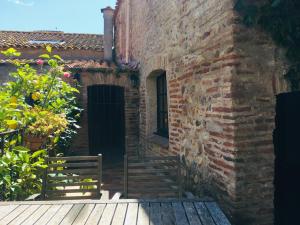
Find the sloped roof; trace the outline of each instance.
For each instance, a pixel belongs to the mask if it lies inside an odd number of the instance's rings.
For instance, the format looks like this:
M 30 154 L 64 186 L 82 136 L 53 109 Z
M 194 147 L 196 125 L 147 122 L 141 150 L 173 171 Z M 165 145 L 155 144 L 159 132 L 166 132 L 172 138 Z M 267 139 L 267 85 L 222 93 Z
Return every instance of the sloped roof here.
M 32 32 L 10 31 L 0 31 L 0 48 L 15 47 L 15 48 L 20 47 L 28 47 L 37 48 L 42 47 L 46 44 L 50 44 L 55 48 L 71 49 L 98 50 L 103 51 L 103 35 L 93 34 L 63 33 L 65 32 L 51 31 L 36 31 Z
M 84 69 L 103 69 L 112 68 L 115 66 L 113 65 L 109 65 L 104 61 L 86 60 L 72 60 L 74 61 L 66 62 L 66 66 L 70 69 L 75 69 L 79 68 Z
M 113 64 L 108 65 L 104 60 L 98 60 L 100 61 L 94 60 L 65 60 L 64 63 L 67 68 L 72 69 L 102 69 L 115 68 L 115 65 Z M 35 64 L 37 63 L 36 60 L 32 59 L 19 59 L 19 61 L 20 63 Z M 0 59 L 0 65 L 3 64 L 10 64 L 10 60 L 4 59 Z

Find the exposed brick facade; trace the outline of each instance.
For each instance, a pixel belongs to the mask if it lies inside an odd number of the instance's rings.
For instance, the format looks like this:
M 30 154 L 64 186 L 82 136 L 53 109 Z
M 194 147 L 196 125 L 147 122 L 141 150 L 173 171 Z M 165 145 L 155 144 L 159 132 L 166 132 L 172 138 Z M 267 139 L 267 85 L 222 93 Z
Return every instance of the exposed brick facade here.
M 78 134 L 73 143 L 71 149 L 77 154 L 88 154 L 89 145 L 88 136 L 88 121 L 87 104 L 88 100 L 87 91 L 88 86 L 95 85 L 115 85 L 119 86 L 124 87 L 125 91 L 124 95 L 125 99 L 125 126 L 126 138 L 128 142 L 127 149 L 127 154 L 130 156 L 135 155 L 138 149 L 138 134 L 139 119 L 138 115 L 139 101 L 139 96 L 138 89 L 131 86 L 130 80 L 127 73 L 123 73 L 116 76 L 114 72 L 90 72 L 86 71 L 81 73 L 81 84 L 79 100 L 84 110 L 82 116 L 80 126 L 81 124 L 81 129 L 78 130 Z
M 126 55 L 124 44 L 126 43 L 125 26 L 130 26 L 129 53 L 132 58 L 139 61 L 141 65 L 140 104 L 140 143 L 146 153 L 166 155 L 177 154 L 184 155 L 189 165 L 194 172 L 192 189 L 198 193 L 208 190 L 218 200 L 234 223 L 245 225 L 273 224 L 273 184 L 274 158 L 272 136 L 274 127 L 275 95 L 288 89 L 282 77 L 285 66 L 281 50 L 276 48 L 270 39 L 258 29 L 247 30 L 241 23 L 239 15 L 234 12 L 234 0 L 204 0 L 194 1 L 152 0 L 146 1 L 130 0 L 130 24 L 126 24 L 127 0 L 119 0 L 116 14 L 116 43 L 117 55 L 122 56 Z M 169 104 L 169 139 L 167 145 L 154 139 L 152 130 L 148 128 L 155 124 L 155 119 L 151 118 L 153 108 L 151 101 L 152 94 L 148 87 L 152 74 L 158 70 L 165 70 L 167 75 Z
M 140 62 L 140 90 L 131 87 L 127 74 L 116 77 L 114 73 L 88 72 L 81 72 L 82 82 L 81 103 L 86 110 L 87 102 L 87 86 L 97 84 L 110 84 L 125 87 L 126 130 L 130 152 L 138 151 L 142 154 L 174 155 L 179 154 L 184 155 L 192 174 L 190 188 L 200 195 L 209 193 L 216 198 L 234 224 L 247 225 L 273 225 L 273 198 L 274 158 L 272 134 L 274 128 L 275 106 L 275 95 L 289 90 L 282 76 L 285 68 L 284 52 L 273 44 L 269 37 L 260 30 L 247 28 L 242 25 L 240 16 L 234 11 L 234 0 L 199 0 L 195 1 L 179 0 L 119 0 L 115 16 L 116 33 L 115 44 L 117 56 L 124 58 L 127 55 Z M 156 124 L 153 83 L 155 78 L 160 71 L 166 71 L 168 87 L 169 121 L 169 139 L 158 137 L 154 134 Z M 87 115 L 85 109 L 78 137 L 73 144 L 74 151 L 87 153 L 88 146 Z M 103 52 L 87 50 L 68 50 L 57 53 L 70 60 L 79 59 L 103 59 Z M 18 49 L 28 58 L 36 57 L 41 53 L 42 49 Z M 130 33 L 126 32 L 128 26 Z

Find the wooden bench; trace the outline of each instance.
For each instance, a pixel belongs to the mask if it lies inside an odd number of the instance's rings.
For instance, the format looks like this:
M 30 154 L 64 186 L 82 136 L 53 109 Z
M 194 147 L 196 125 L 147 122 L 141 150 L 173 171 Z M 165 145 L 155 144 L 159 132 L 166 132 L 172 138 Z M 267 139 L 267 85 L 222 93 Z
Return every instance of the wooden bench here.
M 50 157 L 45 160 L 48 166 L 44 173 L 42 192 L 42 199 L 58 200 L 61 199 L 100 199 L 101 195 L 102 171 L 102 155 L 96 156 L 86 156 L 64 157 Z

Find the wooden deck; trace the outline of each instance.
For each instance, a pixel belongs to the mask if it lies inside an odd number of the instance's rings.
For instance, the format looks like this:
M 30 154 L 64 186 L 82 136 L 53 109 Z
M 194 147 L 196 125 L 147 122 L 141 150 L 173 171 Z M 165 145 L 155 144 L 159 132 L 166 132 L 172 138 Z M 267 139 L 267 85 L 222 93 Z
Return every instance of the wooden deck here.
M 0 224 L 3 225 L 9 224 L 16 225 L 20 224 L 25 225 L 42 225 L 47 224 L 51 225 L 60 224 L 93 225 L 97 224 L 104 225 L 230 225 L 227 219 L 215 202 L 185 199 L 187 200 L 166 200 L 126 200 L 108 201 L 86 200 L 67 201 L 23 202 L 6 202 L 0 203 Z

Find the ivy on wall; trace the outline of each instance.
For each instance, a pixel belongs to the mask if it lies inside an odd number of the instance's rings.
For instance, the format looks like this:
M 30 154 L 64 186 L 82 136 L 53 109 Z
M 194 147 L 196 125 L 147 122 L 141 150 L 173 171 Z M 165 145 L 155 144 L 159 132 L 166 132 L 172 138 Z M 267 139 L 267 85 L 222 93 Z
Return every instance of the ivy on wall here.
M 300 90 L 300 0 L 267 0 L 263 1 L 243 0 L 237 0 L 235 8 L 243 17 L 243 21 L 246 26 L 251 27 L 258 25 L 259 26 L 270 35 L 277 45 L 286 49 L 286 56 L 290 64 L 289 70 L 285 75 L 285 77 L 290 83 L 292 91 Z

